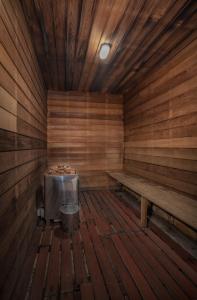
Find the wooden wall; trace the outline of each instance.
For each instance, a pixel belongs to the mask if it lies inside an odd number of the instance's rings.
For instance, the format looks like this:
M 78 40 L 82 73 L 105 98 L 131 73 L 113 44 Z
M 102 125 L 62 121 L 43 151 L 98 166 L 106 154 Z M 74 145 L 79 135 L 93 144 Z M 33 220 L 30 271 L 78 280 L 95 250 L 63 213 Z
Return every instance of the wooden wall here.
M 116 96 L 92 93 L 67 92 L 48 92 L 48 164 L 51 165 L 59 163 L 69 163 L 76 168 L 80 175 L 80 186 L 84 188 L 92 188 L 105 187 L 109 186 L 111 181 L 105 173 L 106 170 L 117 170 L 121 169 L 122 165 L 123 135 L 123 117 L 122 96 Z
M 32 234 L 36 224 L 36 203 L 40 188 L 42 174 L 46 163 L 46 94 L 34 51 L 19 1 L 3 0 L 0 3 L 0 115 L 0 271 L 0 299 L 10 299 L 16 280 L 20 275 L 26 253 L 31 241 Z
M 125 144 L 124 167 L 126 171 L 139 175 L 170 187 L 193 197 L 197 196 L 197 100 L 197 53 L 196 51 L 197 43 L 196 39 L 180 51 L 173 59 L 167 62 L 161 67 L 156 69 L 153 73 L 146 75 L 146 78 L 135 87 L 132 93 L 125 95 L 125 104 L 124 108 L 125 124 Z

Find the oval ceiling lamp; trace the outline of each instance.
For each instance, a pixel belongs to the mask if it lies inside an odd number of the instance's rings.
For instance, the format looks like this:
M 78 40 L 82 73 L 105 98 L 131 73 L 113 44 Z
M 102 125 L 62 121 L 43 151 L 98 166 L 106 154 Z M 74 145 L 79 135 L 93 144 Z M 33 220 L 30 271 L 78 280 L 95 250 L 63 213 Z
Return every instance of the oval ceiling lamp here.
M 111 44 L 107 43 L 105 43 L 101 44 L 101 45 L 99 53 L 99 56 L 101 60 L 105 60 L 108 56 L 111 48 Z

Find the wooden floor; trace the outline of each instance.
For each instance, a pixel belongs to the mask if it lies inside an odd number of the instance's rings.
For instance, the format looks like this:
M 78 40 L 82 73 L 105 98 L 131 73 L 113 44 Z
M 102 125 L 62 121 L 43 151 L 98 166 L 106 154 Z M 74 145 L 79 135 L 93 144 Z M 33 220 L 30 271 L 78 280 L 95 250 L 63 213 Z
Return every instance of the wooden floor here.
M 66 236 L 58 226 L 47 226 L 40 231 L 40 239 L 32 274 L 26 290 L 26 299 L 36 300 L 43 299 L 82 299 L 86 300 L 91 299 L 103 300 L 108 299 L 161 299 L 177 299 L 181 300 L 188 299 L 197 299 L 197 273 L 162 240 L 149 229 L 143 230 L 139 227 L 139 221 L 130 209 L 111 192 L 107 191 L 93 191 L 80 193 L 81 208 L 80 213 L 80 229 L 71 237 Z

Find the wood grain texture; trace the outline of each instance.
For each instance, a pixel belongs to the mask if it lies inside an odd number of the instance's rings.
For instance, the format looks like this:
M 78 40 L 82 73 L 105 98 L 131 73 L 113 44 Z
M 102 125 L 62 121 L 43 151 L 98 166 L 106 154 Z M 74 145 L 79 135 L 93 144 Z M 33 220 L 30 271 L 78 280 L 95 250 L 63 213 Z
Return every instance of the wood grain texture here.
M 196 1 L 184 0 L 177 1 L 173 0 L 137 0 L 71 0 L 67 1 L 63 0 L 20 0 L 22 4 L 33 38 L 39 62 L 48 88 L 58 90 L 75 90 L 114 93 L 121 93 L 127 91 L 132 91 L 133 87 L 149 72 L 159 65 L 162 65 L 177 53 L 181 49 L 180 42 L 184 41 L 185 45 L 191 42 L 196 35 L 196 22 L 195 15 L 197 6 Z M 108 58 L 104 62 L 99 59 L 100 45 L 105 42 L 111 43 L 111 50 Z
M 48 92 L 48 164 L 51 165 L 59 163 L 68 163 L 77 169 L 80 175 L 80 187 L 94 187 L 109 186 L 110 180 L 106 175 L 104 171 L 122 169 L 123 133 L 123 116 L 122 97 L 105 94 L 72 92 Z
M 154 182 L 135 175 L 128 175 L 122 172 L 110 172 L 109 175 L 123 185 L 127 187 L 137 194 L 140 200 L 141 204 L 141 217 L 142 225 L 146 226 L 147 218 L 147 214 L 148 202 L 152 203 L 166 212 L 180 220 L 195 230 L 197 229 L 197 201 L 178 192 L 173 191 L 165 187 Z
M 104 190 L 96 191 L 80 192 L 80 228 L 71 236 L 66 235 L 57 224 L 44 227 L 38 246 L 40 250 L 36 257 L 32 274 L 26 294 L 27 299 L 40 300 L 44 298 L 55 299 L 74 299 L 90 300 L 111 299 L 115 300 L 130 299 L 138 300 L 143 299 L 164 299 L 168 300 L 175 299 L 194 299 L 197 292 L 196 283 L 197 274 L 194 260 L 187 254 L 181 256 L 173 249 L 172 244 L 165 242 L 149 228 L 144 230 L 140 227 L 139 220 L 134 214 L 132 208 L 114 193 Z M 21 300 L 21 297 L 15 297 L 16 300 Z
M 31 239 L 36 223 L 36 202 L 40 196 L 40 189 L 42 181 L 42 175 L 46 165 L 46 150 L 47 136 L 46 123 L 47 119 L 46 112 L 47 108 L 46 97 L 46 92 L 33 47 L 21 6 L 19 1 L 2 0 L 0 4 L 0 40 L 1 44 L 0 49 L 0 127 L 0 267 L 1 271 L 0 280 L 0 299 L 10 299 L 17 281 L 20 276 L 21 268 L 24 263 L 28 249 L 32 243 Z
M 189 196 L 196 199 L 197 193 L 197 122 L 197 106 L 196 97 L 197 93 L 196 86 L 197 82 L 196 53 L 197 40 L 195 39 L 173 58 L 163 66 L 159 67 L 142 81 L 137 84 L 132 92 L 125 94 L 124 112 L 125 122 L 125 142 L 124 169 L 129 173 L 136 174 L 176 190 Z

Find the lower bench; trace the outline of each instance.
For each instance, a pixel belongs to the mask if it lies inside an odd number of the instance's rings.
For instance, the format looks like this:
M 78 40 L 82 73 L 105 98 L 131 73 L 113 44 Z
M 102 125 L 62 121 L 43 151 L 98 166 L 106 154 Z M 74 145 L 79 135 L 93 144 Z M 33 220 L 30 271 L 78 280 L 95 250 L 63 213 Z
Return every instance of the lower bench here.
M 154 204 L 191 227 L 197 230 L 197 201 L 175 191 L 169 189 L 161 185 L 156 184 L 141 177 L 136 176 L 132 175 L 127 175 L 121 172 L 118 173 L 114 172 L 108 172 L 108 176 L 109 175 L 120 183 L 133 191 L 139 195 L 141 200 L 141 225 L 145 227 L 147 226 L 147 211 L 149 202 L 154 203 Z

